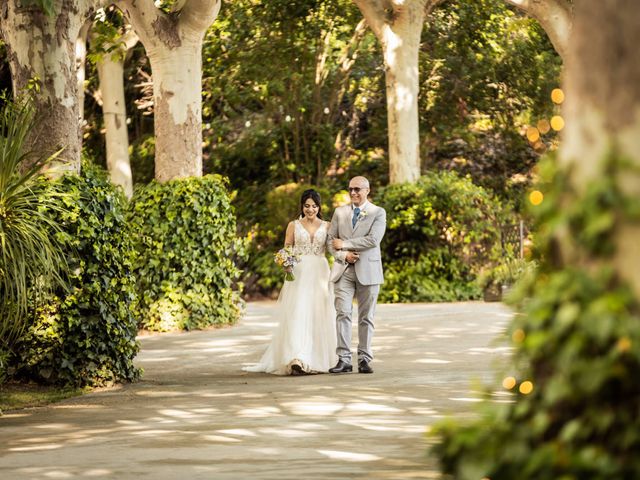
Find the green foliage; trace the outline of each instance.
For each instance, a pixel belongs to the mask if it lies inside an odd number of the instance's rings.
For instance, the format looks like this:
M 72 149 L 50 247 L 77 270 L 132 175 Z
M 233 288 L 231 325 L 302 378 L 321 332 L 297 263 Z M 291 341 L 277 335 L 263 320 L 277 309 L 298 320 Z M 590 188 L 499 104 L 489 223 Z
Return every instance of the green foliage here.
M 347 0 L 320 1 L 316 0 L 240 0 L 225 5 L 206 38 L 203 52 L 204 92 L 203 116 L 205 123 L 206 154 L 211 156 L 207 168 L 230 177 L 234 188 L 244 188 L 267 181 L 274 185 L 292 182 L 321 184 L 327 169 L 336 168 L 336 139 L 340 131 L 344 141 L 358 128 L 354 100 L 359 94 L 359 79 L 350 76 L 351 68 L 341 58 L 352 59 L 356 50 L 360 60 L 370 56 L 358 48 L 368 41 L 366 51 L 374 52 L 379 64 L 380 56 L 373 41 L 364 40 L 366 29 L 362 29 L 354 36 L 354 29 L 362 17 L 354 3 Z M 366 66 L 367 72 L 376 67 Z
M 380 294 L 380 300 L 391 302 L 428 301 L 450 301 L 477 298 L 481 292 L 474 280 L 481 266 L 497 255 L 500 244 L 498 226 L 503 211 L 500 204 L 487 190 L 473 184 L 470 178 L 460 176 L 453 172 L 432 172 L 422 177 L 414 184 L 393 185 L 382 189 L 376 202 L 387 210 L 387 229 L 382 245 L 385 262 L 385 281 Z
M 91 31 L 91 49 L 87 55 L 87 59 L 93 63 L 98 63 L 106 57 L 114 61 L 123 61 L 126 54 L 126 50 L 122 38 L 125 31 L 125 23 L 122 12 L 113 5 L 104 8 L 100 8 L 97 12 L 95 16 Z
M 148 135 L 137 139 L 137 140 L 131 144 L 129 148 L 133 185 L 147 184 L 153 180 L 154 176 L 155 141 L 154 135 Z
M 574 189 L 565 172 L 557 172 L 552 159 L 541 166 L 543 203 L 534 209 L 538 224 L 536 248 L 540 269 L 517 287 L 515 299 L 522 314 L 515 317 L 509 330 L 515 351 L 512 376 L 517 380 L 512 403 L 499 406 L 487 401 L 481 418 L 467 425 L 442 423 L 435 432 L 442 440 L 435 450 L 446 472 L 461 480 L 483 478 L 500 479 L 623 479 L 640 478 L 640 419 L 640 388 L 635 378 L 640 368 L 640 301 L 609 262 L 621 226 L 640 223 L 640 202 L 623 194 L 617 183 L 627 169 L 615 154 L 604 163 L 600 178 Z M 532 382 L 534 391 L 527 393 L 519 388 L 526 381 Z
M 448 2 L 433 12 L 431 20 L 425 24 L 422 41 L 425 46 L 420 52 L 420 66 L 423 77 L 420 94 L 421 132 L 427 132 L 429 143 L 433 148 L 428 163 L 433 167 L 452 169 L 472 176 L 475 183 L 491 188 L 505 198 L 520 198 L 520 183 L 504 180 L 526 176 L 539 157 L 521 133 L 522 126 L 552 115 L 553 105 L 549 98 L 551 90 L 558 86 L 561 61 L 544 32 L 536 21 L 517 13 L 502 0 L 475 0 L 469 1 Z
M 70 272 L 67 279 L 69 291 L 58 289 L 43 307 L 39 308 L 35 319 L 17 345 L 13 361 L 17 376 L 48 382 L 80 386 L 97 385 L 138 378 L 140 372 L 132 363 L 139 348 L 135 339 L 137 331 L 133 310 L 136 303 L 135 286 L 132 265 L 135 254 L 125 219 L 126 201 L 120 191 L 111 184 L 104 173 L 95 167 L 84 165 L 82 176 L 68 175 L 59 180 L 60 188 L 67 194 L 62 199 L 61 208 L 48 210 L 53 220 L 61 224 L 64 231 L 56 236 L 65 247 Z
M 204 177 L 175 180 L 162 184 L 154 182 L 137 190 L 132 200 L 128 216 L 133 231 L 139 233 L 135 236 L 136 248 L 139 254 L 135 267 L 140 301 L 141 326 L 150 330 L 191 329 L 234 323 L 240 316 L 242 306 L 239 296 L 240 285 L 234 284 L 241 274 L 234 262 L 234 256 L 241 254 L 243 245 L 236 237 L 236 220 L 227 189 L 227 182 L 221 176 L 209 175 Z
M 385 263 L 385 282 L 380 293 L 379 301 L 397 303 L 426 302 L 443 302 L 476 299 L 480 297 L 481 291 L 473 280 L 474 278 L 467 267 L 458 258 L 452 257 L 444 248 L 422 256 L 416 260 L 401 260 L 393 262 Z
M 536 262 L 527 260 L 523 258 L 515 258 L 510 256 L 506 256 L 495 266 L 482 271 L 478 279 L 479 287 L 485 288 L 491 285 L 504 286 L 512 286 L 527 274 L 532 274 L 535 269 Z
M 60 224 L 45 213 L 47 209 L 60 211 L 55 202 L 62 196 L 40 173 L 40 169 L 53 158 L 38 159 L 24 152 L 25 139 L 33 124 L 33 110 L 31 102 L 25 97 L 14 102 L 6 102 L 0 111 L 0 383 L 6 373 L 7 357 L 26 327 L 30 304 L 40 305 L 53 285 L 61 282 L 60 273 L 66 266 L 62 248 L 56 236 L 60 231 Z

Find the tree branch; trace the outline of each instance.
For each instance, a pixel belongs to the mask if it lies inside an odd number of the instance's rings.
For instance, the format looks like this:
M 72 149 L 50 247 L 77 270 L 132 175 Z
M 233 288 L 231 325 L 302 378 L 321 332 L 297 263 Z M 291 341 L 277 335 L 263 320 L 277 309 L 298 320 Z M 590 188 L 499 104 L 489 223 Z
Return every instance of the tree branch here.
M 387 15 L 385 11 L 385 7 L 382 0 L 354 0 L 354 2 L 359 8 L 367 23 L 379 40 L 382 40 L 382 35 L 383 27 L 385 23 L 385 19 Z
M 216 19 L 220 10 L 221 4 L 221 0 L 186 0 L 185 4 L 180 11 L 180 27 L 192 30 L 192 31 L 203 34 Z
M 565 0 L 504 0 L 509 4 L 514 6 L 537 20 L 545 31 L 557 52 L 564 60 L 567 54 L 573 21 L 573 16 L 572 5 Z
M 123 13 L 133 27 L 135 31 L 146 48 L 151 47 L 154 41 L 155 36 L 154 27 L 154 22 L 159 18 L 166 17 L 166 14 L 156 7 L 153 0 L 118 0 L 114 3 Z

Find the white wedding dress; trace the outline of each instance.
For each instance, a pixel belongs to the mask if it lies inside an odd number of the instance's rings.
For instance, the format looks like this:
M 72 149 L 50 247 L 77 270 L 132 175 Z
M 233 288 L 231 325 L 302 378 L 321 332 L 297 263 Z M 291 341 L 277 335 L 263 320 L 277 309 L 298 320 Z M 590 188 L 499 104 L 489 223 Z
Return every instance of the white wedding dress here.
M 336 330 L 335 311 L 333 301 L 333 285 L 329 282 L 330 270 L 325 254 L 325 246 L 329 222 L 323 222 L 312 238 L 301 222 L 296 219 L 294 233 L 294 251 L 301 255 L 301 261 L 293 267 L 294 281 L 285 281 L 279 296 L 273 318 L 279 321 L 270 343 L 260 361 L 257 365 L 243 368 L 243 370 L 253 372 L 265 372 L 278 375 L 292 375 L 292 365 L 298 365 L 306 373 L 326 372 L 336 362 Z

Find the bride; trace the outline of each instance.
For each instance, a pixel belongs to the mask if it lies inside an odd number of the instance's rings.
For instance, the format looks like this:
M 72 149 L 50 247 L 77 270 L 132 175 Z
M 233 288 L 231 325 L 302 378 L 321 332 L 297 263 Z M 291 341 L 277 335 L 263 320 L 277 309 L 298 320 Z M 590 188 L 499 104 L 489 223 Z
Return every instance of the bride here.
M 330 270 L 325 254 L 325 245 L 329 222 L 322 220 L 320 195 L 313 189 L 304 191 L 301 197 L 299 218 L 289 223 L 286 231 L 285 246 L 292 246 L 296 254 L 300 255 L 301 261 L 293 267 L 294 281 L 285 281 L 277 302 L 274 316 L 279 322 L 270 343 L 258 364 L 242 370 L 253 372 L 264 372 L 280 375 L 299 375 L 326 372 L 334 362 L 337 342 L 332 290 L 329 280 Z

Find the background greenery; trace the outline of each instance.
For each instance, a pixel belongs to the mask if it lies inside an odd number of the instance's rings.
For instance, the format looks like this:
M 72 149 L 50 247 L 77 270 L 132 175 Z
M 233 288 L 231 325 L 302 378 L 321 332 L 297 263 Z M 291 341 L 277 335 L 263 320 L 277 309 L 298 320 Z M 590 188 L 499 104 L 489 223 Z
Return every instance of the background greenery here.
M 413 184 L 392 185 L 384 188 L 377 196 L 377 203 L 387 210 L 387 231 L 382 243 L 383 255 L 385 262 L 385 281 L 380 294 L 380 302 L 414 302 L 466 300 L 479 298 L 481 293 L 476 277 L 483 266 L 498 259 L 502 255 L 499 226 L 501 221 L 506 221 L 508 214 L 492 193 L 474 184 L 469 176 L 463 178 L 454 172 L 429 172 Z
M 60 210 L 59 203 L 64 194 L 48 183 L 40 171 L 46 165 L 50 166 L 52 157 L 40 157 L 24 152 L 25 139 L 33 125 L 34 114 L 30 97 L 24 96 L 13 102 L 8 102 L 0 108 L 0 352 L 0 384 L 7 374 L 9 359 L 16 342 L 20 339 L 28 325 L 28 317 L 32 309 L 44 303 L 54 286 L 62 284 L 61 272 L 67 267 L 57 235 L 61 232 L 61 226 L 45 212 Z
M 272 209 L 268 195 L 287 184 L 315 185 L 327 194 L 339 194 L 354 174 L 366 175 L 371 181 L 374 201 L 387 182 L 385 74 L 379 44 L 368 29 L 358 37 L 353 33 L 362 16 L 351 1 L 316 2 L 299 0 L 293 3 L 240 1 L 225 6 L 208 35 L 205 50 L 205 168 L 229 176 L 231 188 L 240 192 L 235 199 L 240 234 L 251 238 L 250 263 L 245 266 L 246 295 L 273 294 L 281 282 L 266 253 L 281 245 L 287 221 Z M 560 60 L 537 23 L 510 10 L 501 0 L 484 0 L 477 2 L 449 2 L 435 10 L 424 26 L 420 55 L 421 93 L 419 103 L 423 173 L 445 170 L 457 172 L 496 197 L 505 206 L 495 208 L 494 225 L 511 222 L 521 208 L 523 194 L 529 188 L 533 167 L 545 147 L 534 149 L 524 136 L 524 127 L 554 113 L 548 94 L 559 84 Z M 419 287 L 434 292 L 418 294 L 415 298 L 449 299 L 478 297 L 478 287 L 472 284 L 473 271 L 452 265 L 447 275 L 460 275 L 460 281 L 434 278 L 434 285 Z M 415 274 L 435 274 L 436 257 L 408 267 Z M 386 269 L 394 282 L 409 284 L 416 275 L 404 275 L 399 264 Z M 341 69 L 339 59 L 353 58 L 350 70 Z M 289 201 L 293 208 L 297 200 L 292 193 Z M 443 292 L 435 292 L 436 284 L 443 284 Z M 317 72 L 322 72 L 322 82 L 315 81 Z M 553 142 L 555 133 L 550 132 L 546 141 Z M 400 300 L 396 294 L 384 298 Z M 274 61 L 262 62 L 266 55 Z M 326 55 L 326 65 L 319 62 Z

